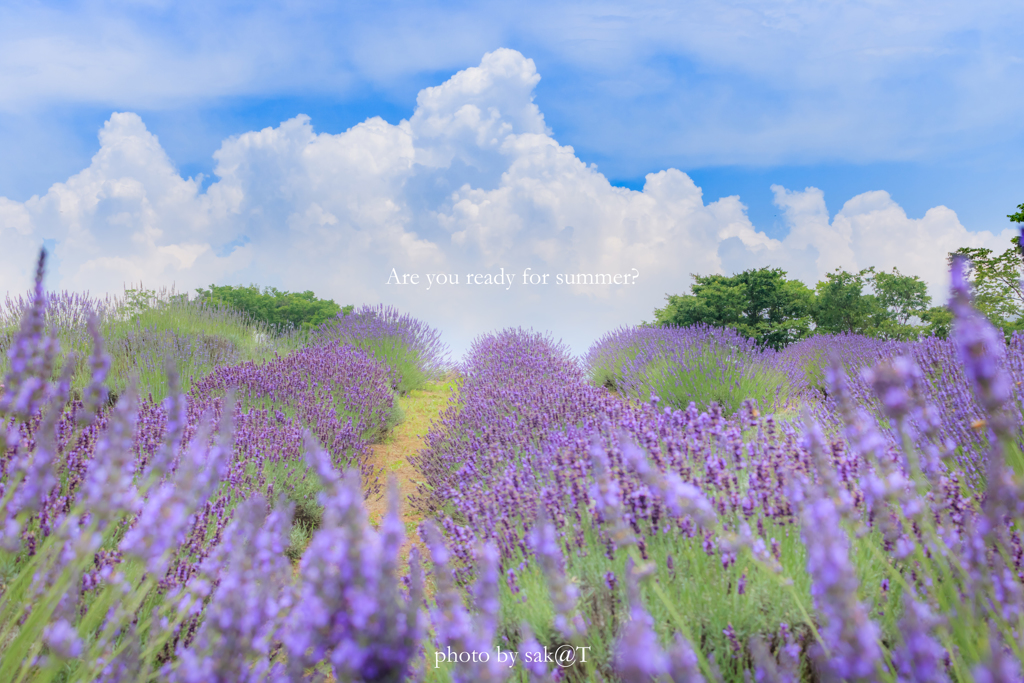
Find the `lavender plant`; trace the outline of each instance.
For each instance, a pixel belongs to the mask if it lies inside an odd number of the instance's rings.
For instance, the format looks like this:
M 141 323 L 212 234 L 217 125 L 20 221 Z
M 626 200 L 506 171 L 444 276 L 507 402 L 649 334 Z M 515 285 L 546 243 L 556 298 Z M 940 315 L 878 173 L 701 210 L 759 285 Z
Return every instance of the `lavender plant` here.
M 392 370 L 394 388 L 401 393 L 405 393 L 443 375 L 449 367 L 448 350 L 441 340 L 440 332 L 407 314 L 401 314 L 396 309 L 381 305 L 374 307 L 366 305 L 352 313 L 338 316 L 315 331 L 313 343 L 339 342 L 369 351 Z
M 1012 630 L 1021 613 L 1020 484 L 1013 465 L 1020 452 L 1020 403 L 1015 392 L 1017 355 L 971 308 L 962 288 L 954 287 L 957 322 L 952 341 L 898 345 L 896 358 L 846 352 L 821 375 L 827 399 L 817 404 L 812 393 L 799 394 L 808 406 L 802 422 L 781 421 L 746 402 L 730 417 L 713 404 L 708 411 L 660 409 L 657 401 L 625 403 L 592 386 L 555 341 L 514 329 L 477 340 L 464 365 L 466 381 L 417 460 L 425 480 L 418 503 L 445 528 L 459 579 L 468 584 L 477 569 L 472 546 L 491 541 L 501 550 L 503 625 L 497 636 L 513 646 L 529 632 L 544 646 L 558 646 L 566 618 L 582 617 L 600 676 L 644 681 L 669 672 L 657 657 L 630 661 L 624 643 L 650 639 L 645 622 L 667 652 L 676 631 L 686 629 L 680 642 L 701 643 L 693 658 L 679 654 L 678 681 L 698 676 L 741 680 L 747 667 L 774 680 L 913 680 L 917 670 L 964 681 L 1019 659 Z M 544 563 L 530 551 L 538 516 L 556 528 L 573 592 L 583 596 L 578 613 L 562 605 Z M 627 603 L 622 593 L 626 562 L 635 562 L 646 577 Z M 775 366 L 805 369 L 799 352 Z
M 356 506 L 375 486 L 358 475 L 367 441 L 360 435 L 385 419 L 393 399 L 385 368 L 355 349 L 322 349 L 262 368 L 228 369 L 182 396 L 172 372 L 166 400 L 141 399 L 132 385 L 110 409 L 104 384 L 110 364 L 95 317 L 86 322 L 96 347 L 85 364 L 91 377 L 79 400 L 70 395 L 70 375 L 77 362 L 70 355 L 57 382 L 52 381 L 61 346 L 47 331 L 47 298 L 42 289 L 43 261 L 41 256 L 34 294 L 8 353 L 10 367 L 0 397 L 0 643 L 0 680 L 306 680 L 308 673 L 288 661 L 331 667 L 340 677 L 357 651 L 336 631 L 323 635 L 323 656 L 310 661 L 284 648 L 288 628 L 306 633 L 314 616 L 305 597 L 307 584 L 339 594 L 344 578 L 325 570 L 314 549 L 338 547 L 338 500 Z M 401 680 L 418 645 L 417 588 L 407 598 L 393 569 L 402 534 L 395 504 L 380 536 L 363 521 L 342 533 L 364 555 L 379 546 L 382 553 L 367 561 L 364 586 L 371 614 L 393 615 L 373 637 L 356 629 L 354 637 L 370 653 L 403 622 L 407 631 L 398 650 L 359 669 L 383 672 L 376 680 Z M 269 512 L 261 493 L 274 500 L 273 481 L 267 481 L 266 467 L 300 460 L 311 452 L 313 472 L 321 476 L 323 524 L 313 535 L 297 579 L 286 557 L 293 506 L 281 501 Z M 235 392 L 247 400 L 293 402 L 295 417 L 234 401 Z M 347 485 L 339 489 L 337 469 L 352 465 Z M 332 451 L 324 451 L 305 425 L 312 427 Z M 342 423 L 338 405 L 348 411 Z
M 692 402 L 705 411 L 715 402 L 727 415 L 736 412 L 747 398 L 756 401 L 761 410 L 779 413 L 804 390 L 801 373 L 787 357 L 771 349 L 758 347 L 755 342 L 732 329 L 699 325 L 691 327 L 645 327 L 623 328 L 606 335 L 591 347 L 586 359 L 594 384 L 616 389 L 625 396 L 644 402 L 654 396 L 673 408 L 684 409 Z

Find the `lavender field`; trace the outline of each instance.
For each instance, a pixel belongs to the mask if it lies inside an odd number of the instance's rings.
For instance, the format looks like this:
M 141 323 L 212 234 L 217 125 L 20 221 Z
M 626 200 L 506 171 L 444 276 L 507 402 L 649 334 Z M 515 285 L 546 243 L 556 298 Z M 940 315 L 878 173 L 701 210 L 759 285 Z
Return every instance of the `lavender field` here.
M 439 332 L 393 309 L 364 307 L 306 334 L 275 335 L 239 315 L 173 298 L 141 303 L 44 293 L 42 257 L 34 293 L 8 302 L 0 321 L 3 379 L 0 407 L 0 681 L 675 681 L 1020 681 L 1024 654 L 1024 439 L 1024 336 L 1005 338 L 972 307 L 959 263 L 953 266 L 953 332 L 949 340 L 881 341 L 855 335 L 814 335 L 776 352 L 721 328 L 623 328 L 598 339 L 583 359 L 544 333 L 514 328 L 481 335 L 461 361 L 452 362 Z M 412 460 L 415 480 L 404 489 L 372 455 L 404 419 L 399 398 L 444 381 L 455 387 Z M 384 495 L 388 514 L 371 517 L 366 509 Z

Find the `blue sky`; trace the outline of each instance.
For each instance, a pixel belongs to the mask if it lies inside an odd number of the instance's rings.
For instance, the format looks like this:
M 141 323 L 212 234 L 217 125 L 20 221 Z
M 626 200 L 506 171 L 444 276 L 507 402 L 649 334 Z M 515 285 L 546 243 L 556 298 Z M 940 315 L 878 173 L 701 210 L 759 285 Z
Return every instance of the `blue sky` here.
M 442 301 L 397 293 L 373 282 L 392 254 L 405 268 L 450 267 L 463 270 L 537 261 L 550 270 L 644 267 L 643 285 L 630 292 L 575 291 L 553 299 L 551 314 L 539 315 L 527 295 L 508 302 L 508 321 L 551 328 L 579 349 L 603 329 L 645 318 L 667 291 L 682 291 L 688 283 L 676 273 L 783 264 L 812 285 L 826 264 L 896 266 L 924 277 L 941 292 L 942 270 L 928 265 L 942 257 L 917 241 L 923 231 L 944 231 L 934 244 L 960 241 L 1001 248 L 1007 216 L 1024 199 L 1024 50 L 1014 29 L 1024 19 L 1024 7 L 1011 2 L 350 3 L 324 10 L 321 3 L 9 2 L 0 7 L 0 242 L 12 260 L 48 239 L 57 245 L 53 285 L 104 291 L 141 272 L 150 285 L 252 281 L 406 306 L 434 306 L 424 316 L 452 327 L 454 346 L 501 318 L 489 314 L 494 295 L 467 296 L 459 321 L 445 311 Z M 384 127 L 362 153 L 396 154 L 379 183 L 360 189 L 322 188 L 339 177 L 337 164 L 310 165 L 300 156 L 245 158 L 247 173 L 215 175 L 220 154 L 244 155 L 237 143 L 268 127 L 284 139 L 281 124 L 301 114 L 309 117 L 304 134 L 344 135 L 372 117 L 381 117 Z M 279 241 L 288 242 L 287 227 L 323 210 L 321 237 L 349 258 L 365 249 L 371 269 L 343 277 L 296 246 L 283 258 Z M 678 209 L 694 195 L 671 176 L 669 195 L 642 192 L 648 175 L 676 169 L 694 183 L 703 199 L 697 214 Z M 438 104 L 433 118 L 418 113 L 424 89 L 448 85 L 454 99 Z M 147 157 L 100 157 L 99 130 L 108 130 L 108 152 L 133 140 Z M 506 123 L 476 123 L 473 136 L 455 114 L 465 104 Z M 20 289 L 29 269 L 11 262 L 0 288 Z M 581 167 L 572 170 L 522 135 L 571 154 Z M 379 143 L 406 134 L 414 151 L 385 153 Z M 483 74 L 491 89 L 481 95 L 471 80 L 451 81 L 457 73 Z M 637 192 L 626 197 L 596 186 L 590 174 Z M 826 255 L 829 231 L 848 243 L 848 250 Z M 73 219 L 51 207 L 71 201 L 84 209 Z M 468 227 L 459 200 L 473 205 L 474 219 L 491 222 Z M 480 207 L 501 205 L 506 214 L 480 219 Z M 650 254 L 679 249 L 674 266 Z M 877 242 L 871 235 L 898 233 L 904 241 Z M 468 200 L 454 196 L 463 185 L 478 192 Z M 303 189 L 283 190 L 297 172 Z M 562 189 L 558 198 L 547 197 L 545 183 Z M 138 120 L 112 119 L 114 112 L 136 114 Z M 712 204 L 721 197 L 739 196 L 732 204 Z

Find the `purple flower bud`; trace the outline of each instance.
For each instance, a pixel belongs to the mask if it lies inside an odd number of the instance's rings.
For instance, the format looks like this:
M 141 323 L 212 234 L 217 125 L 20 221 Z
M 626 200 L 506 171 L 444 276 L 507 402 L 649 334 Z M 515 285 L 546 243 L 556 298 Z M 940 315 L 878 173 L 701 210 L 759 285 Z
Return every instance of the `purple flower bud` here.
M 681 633 L 676 633 L 673 646 L 669 652 L 669 675 L 674 683 L 704 683 L 705 679 L 700 671 L 698 658 L 688 640 Z
M 1003 337 L 971 304 L 967 283 L 963 273 L 964 265 L 962 256 L 952 261 L 952 295 L 950 306 L 954 314 L 955 323 L 952 334 L 963 362 L 964 371 L 972 385 L 978 399 L 985 411 L 991 414 L 1000 410 L 1012 394 L 1007 374 L 1002 368 L 1005 355 L 1005 345 Z
M 80 657 L 83 651 L 83 644 L 75 628 L 65 619 L 57 619 L 45 627 L 43 631 L 43 641 L 53 654 L 63 659 L 71 659 Z
M 632 558 L 627 558 L 626 575 L 630 604 L 630 620 L 624 625 L 615 645 L 614 668 L 620 679 L 626 683 L 647 683 L 667 673 L 669 668 L 668 658 L 660 646 L 653 628 L 653 620 L 642 604 Z

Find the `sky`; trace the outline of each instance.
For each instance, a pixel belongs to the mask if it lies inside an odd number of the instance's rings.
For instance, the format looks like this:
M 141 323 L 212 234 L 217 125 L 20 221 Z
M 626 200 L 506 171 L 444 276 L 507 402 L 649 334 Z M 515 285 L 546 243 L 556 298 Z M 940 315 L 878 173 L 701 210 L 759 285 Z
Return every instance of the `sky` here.
M 40 245 L 52 252 L 48 288 L 118 294 L 127 286 L 188 291 L 211 285 L 253 284 L 314 293 L 341 303 L 394 305 L 440 329 L 457 357 L 481 334 L 516 325 L 549 332 L 581 354 L 605 332 L 651 319 L 667 294 L 688 292 L 692 273 L 733 273 L 752 267 L 776 266 L 812 285 L 832 269 L 893 268 L 925 279 L 938 304 L 946 294 L 945 253 L 965 245 L 1005 250 L 1013 231 L 1007 217 L 1024 199 L 1024 48 L 1015 29 L 1024 19 L 1024 4 L 1001 2 L 834 2 L 780 1 L 429 3 L 243 3 L 152 0 L 54 3 L 7 0 L 0 10 L 0 292 L 25 292 Z

